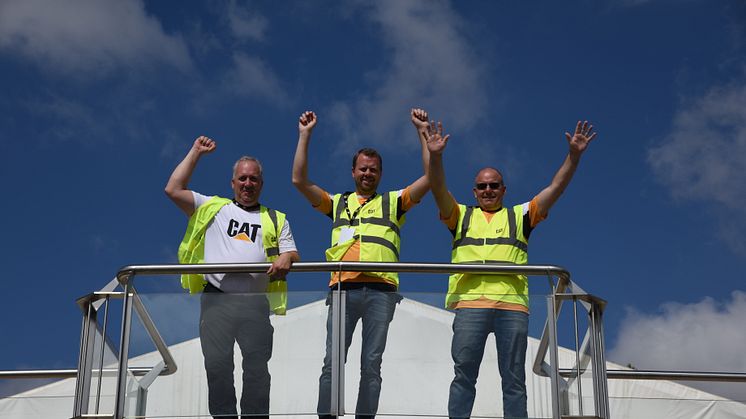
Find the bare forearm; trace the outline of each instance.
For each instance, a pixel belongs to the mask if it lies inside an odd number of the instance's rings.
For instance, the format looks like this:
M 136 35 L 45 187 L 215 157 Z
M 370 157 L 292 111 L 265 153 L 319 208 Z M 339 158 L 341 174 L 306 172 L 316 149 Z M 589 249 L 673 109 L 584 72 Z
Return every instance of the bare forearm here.
M 426 174 L 429 168 L 430 154 L 427 145 L 427 133 L 426 129 L 422 129 L 418 128 L 417 131 L 418 137 L 420 141 L 422 158 L 423 168 L 424 173 Z
M 570 152 L 568 154 L 552 180 L 552 186 L 558 190 L 557 198 L 561 195 L 569 184 L 577 168 L 580 156 L 573 156 Z
M 217 146 L 215 141 L 205 136 L 199 136 L 195 141 L 185 157 L 173 171 L 166 185 L 165 192 L 169 197 L 187 216 L 191 216 L 194 211 L 194 198 L 192 192 L 188 190 L 188 186 L 190 179 L 199 159 L 203 154 L 207 154 L 213 152 Z
M 545 216 L 563 193 L 569 184 L 578 166 L 580 156 L 569 153 L 568 154 L 549 185 L 537 195 L 537 203 L 539 207 L 539 213 Z
M 308 182 L 307 156 L 308 152 L 309 135 L 300 133 L 293 161 L 292 178 L 293 184 L 297 186 Z
M 291 252 L 287 252 L 281 253 L 278 259 L 281 258 L 292 263 L 300 261 L 300 257 L 298 252 L 296 251 L 289 251 Z
M 166 185 L 166 192 L 169 196 L 178 191 L 187 190 L 190 179 L 199 159 L 200 155 L 193 149 L 190 150 L 183 160 L 177 166 L 172 173 Z
M 565 137 L 568 143 L 569 149 L 564 161 L 552 180 L 551 184 L 537 195 L 537 201 L 540 213 L 545 216 L 549 210 L 559 198 L 569 184 L 577 168 L 581 156 L 585 151 L 590 143 L 597 135 L 593 130 L 593 126 L 586 121 L 578 121 L 574 133 L 565 132 Z
M 292 176 L 292 183 L 304 196 L 313 206 L 317 206 L 321 203 L 323 190 L 308 179 L 308 169 L 307 164 L 308 146 L 310 139 L 310 134 L 306 133 L 300 133 L 293 163 Z
M 434 198 L 441 214 L 446 216 L 453 211 L 453 201 L 447 189 L 442 159 L 442 154 L 432 154 L 429 159 L 429 163 L 427 175 L 430 183 L 430 187 Z
M 427 141 L 423 130 L 419 129 L 417 130 L 421 145 L 422 161 L 424 174 L 409 186 L 410 196 L 414 202 L 419 202 L 430 189 L 430 183 L 427 174 L 430 158 L 430 154 L 426 142 Z

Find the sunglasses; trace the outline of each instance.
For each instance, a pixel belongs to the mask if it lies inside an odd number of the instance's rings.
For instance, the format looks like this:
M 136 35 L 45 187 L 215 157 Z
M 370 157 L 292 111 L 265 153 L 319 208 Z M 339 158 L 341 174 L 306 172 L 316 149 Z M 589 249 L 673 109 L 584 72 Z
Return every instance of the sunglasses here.
M 489 189 L 496 190 L 502 187 L 504 185 L 500 182 L 491 182 L 489 183 L 478 183 L 475 185 L 476 189 L 481 190 L 485 190 L 489 185 Z

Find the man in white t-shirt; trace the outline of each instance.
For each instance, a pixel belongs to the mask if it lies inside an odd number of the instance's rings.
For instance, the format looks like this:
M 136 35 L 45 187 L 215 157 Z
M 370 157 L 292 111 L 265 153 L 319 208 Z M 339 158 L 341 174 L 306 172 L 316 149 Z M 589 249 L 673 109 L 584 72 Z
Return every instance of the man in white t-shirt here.
M 234 166 L 231 182 L 234 195 L 233 199 L 206 196 L 188 189 L 188 183 L 200 157 L 215 150 L 217 144 L 211 139 L 200 135 L 181 163 L 174 170 L 165 189 L 166 194 L 190 219 L 186 235 L 179 249 L 179 258 L 182 263 L 246 263 L 271 262 L 271 266 L 265 274 L 236 273 L 196 275 L 182 275 L 182 285 L 194 292 L 201 292 L 200 337 L 207 375 L 209 408 L 211 414 L 223 418 L 237 417 L 235 389 L 233 383 L 233 349 L 236 341 L 242 353 L 243 385 L 241 400 L 241 414 L 268 418 L 269 407 L 270 377 L 267 364 L 271 356 L 273 329 L 269 320 L 270 309 L 284 315 L 286 296 L 285 277 L 294 261 L 299 259 L 289 224 L 282 213 L 258 204 L 263 184 L 261 163 L 253 157 L 241 157 Z

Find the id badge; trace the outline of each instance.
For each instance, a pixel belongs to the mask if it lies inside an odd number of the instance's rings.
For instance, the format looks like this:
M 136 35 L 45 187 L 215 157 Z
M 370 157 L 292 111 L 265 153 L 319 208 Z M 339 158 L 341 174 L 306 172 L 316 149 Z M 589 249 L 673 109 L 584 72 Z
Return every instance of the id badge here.
M 340 231 L 339 239 L 338 240 L 338 244 L 340 244 L 352 239 L 355 234 L 356 229 L 352 227 L 343 227 Z

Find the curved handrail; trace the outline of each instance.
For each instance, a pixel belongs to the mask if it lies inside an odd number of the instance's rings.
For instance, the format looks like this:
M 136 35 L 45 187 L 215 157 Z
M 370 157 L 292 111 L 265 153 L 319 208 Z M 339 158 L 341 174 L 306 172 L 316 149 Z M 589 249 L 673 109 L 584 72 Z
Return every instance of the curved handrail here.
M 137 311 L 143 325 L 163 359 L 164 366 L 158 375 L 169 375 L 174 374 L 177 370 L 177 365 L 168 348 L 168 346 L 162 338 L 148 312 L 134 289 L 133 288 L 132 293 L 134 297 L 133 301 L 135 310 Z M 102 292 L 101 291 L 91 293 L 78 299 L 77 303 L 85 313 L 84 307 L 88 304 L 93 304 L 100 299 L 111 298 L 123 298 L 125 292 L 121 291 L 110 291 Z M 143 375 L 143 370 L 147 368 L 138 368 L 137 373 Z M 134 372 L 133 368 L 127 370 Z
M 297 262 L 292 265 L 291 271 L 298 272 L 331 272 L 342 271 L 375 272 L 436 273 L 474 273 L 505 274 L 535 276 L 555 275 L 562 280 L 569 281 L 570 273 L 564 268 L 554 265 L 519 265 L 507 263 L 467 264 L 403 262 Z M 268 263 L 215 263 L 213 264 L 173 264 L 151 265 L 130 265 L 122 267 L 117 274 L 117 278 L 122 285 L 127 284 L 133 275 L 160 275 L 190 273 L 202 274 L 211 273 L 264 273 L 272 265 Z

